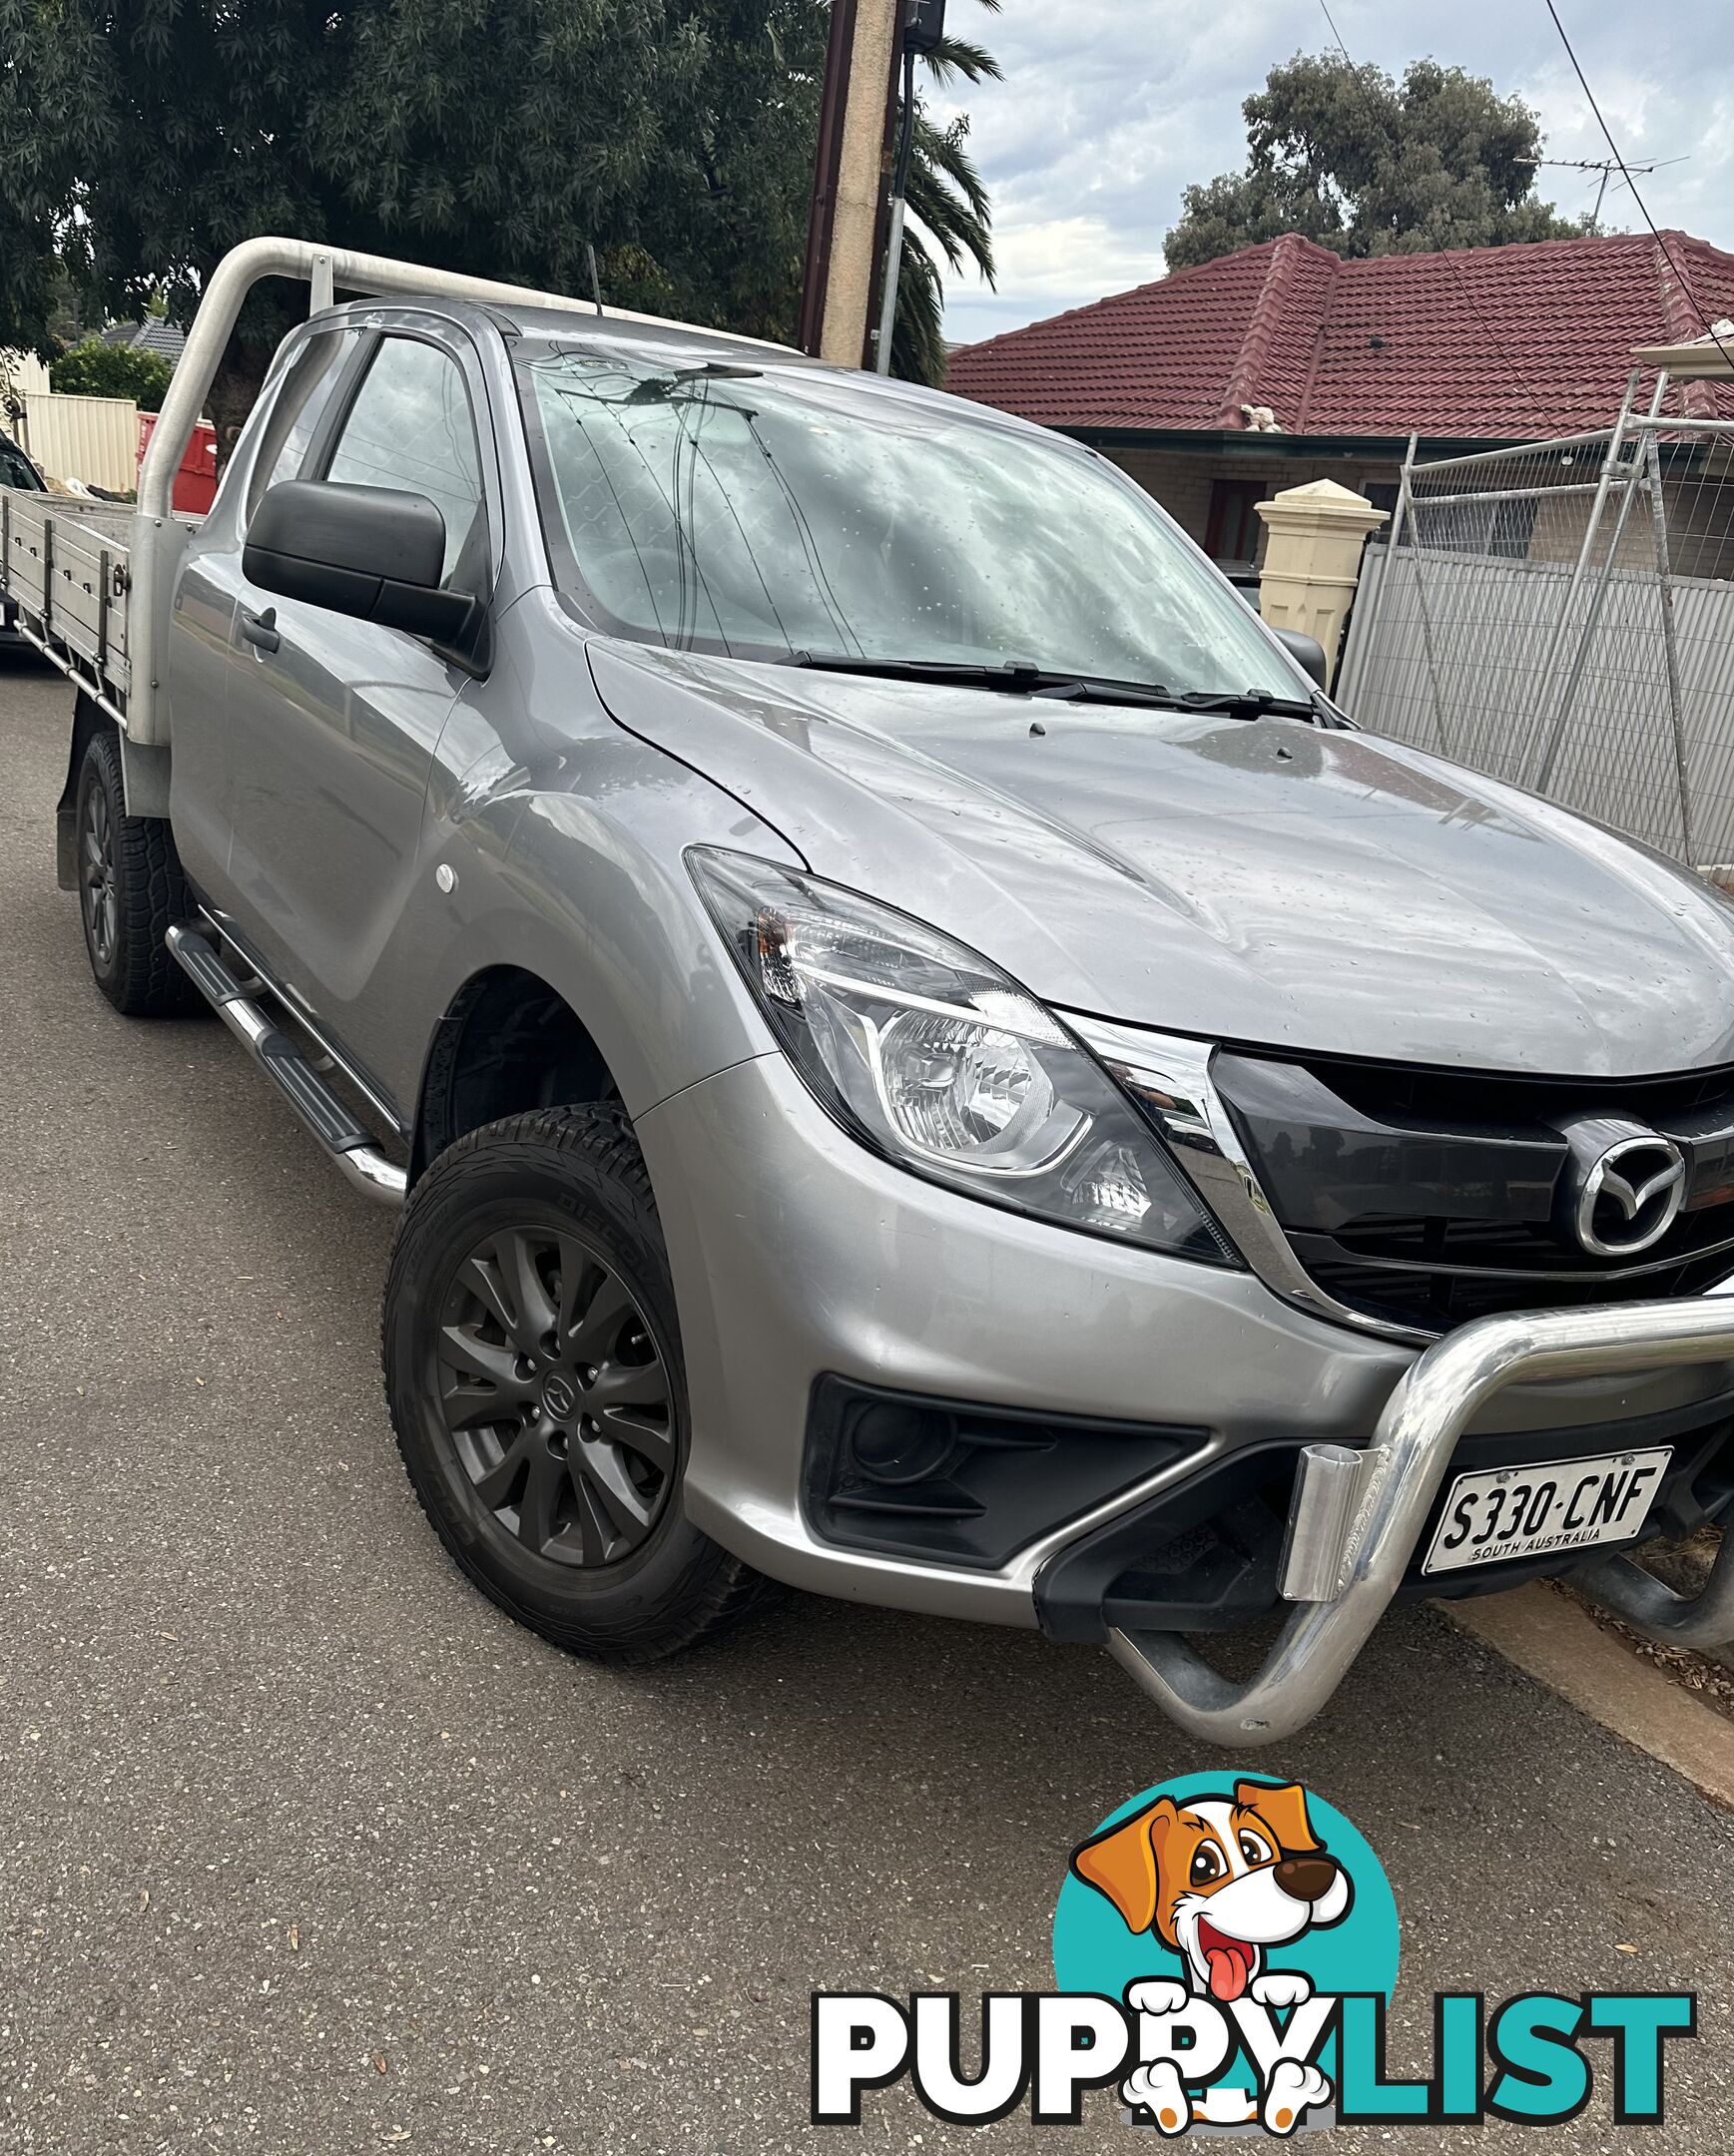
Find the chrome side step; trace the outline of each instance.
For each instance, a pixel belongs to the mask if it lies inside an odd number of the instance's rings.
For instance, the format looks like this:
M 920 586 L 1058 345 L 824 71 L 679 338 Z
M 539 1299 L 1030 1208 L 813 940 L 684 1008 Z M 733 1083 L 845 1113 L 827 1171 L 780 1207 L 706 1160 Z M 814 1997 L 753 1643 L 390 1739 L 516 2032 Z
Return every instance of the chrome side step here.
M 281 1088 L 292 1108 L 348 1182 L 373 1200 L 394 1207 L 402 1205 L 408 1184 L 405 1171 L 390 1161 L 292 1040 L 243 988 L 211 941 L 191 928 L 176 925 L 167 931 L 166 941 L 173 956 L 228 1027 Z

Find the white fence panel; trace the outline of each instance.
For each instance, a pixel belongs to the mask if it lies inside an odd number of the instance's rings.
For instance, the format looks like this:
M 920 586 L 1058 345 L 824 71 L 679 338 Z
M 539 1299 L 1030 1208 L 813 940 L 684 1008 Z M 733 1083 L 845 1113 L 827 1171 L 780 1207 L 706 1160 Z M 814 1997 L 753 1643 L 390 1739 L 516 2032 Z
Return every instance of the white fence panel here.
M 1702 865 L 1734 864 L 1734 585 L 1726 581 L 1690 580 L 1675 583 L 1675 609 L 1685 727 L 1688 782 L 1692 792 L 1694 849 Z
M 1535 785 L 1564 667 L 1576 653 L 1569 637 L 1550 681 L 1539 670 L 1567 596 L 1569 563 L 1370 548 L 1337 694 L 1361 725 L 1521 787 Z M 1659 589 L 1654 574 L 1616 569 L 1602 574 L 1600 604 L 1547 796 L 1677 855 L 1684 845 L 1659 619 Z M 1734 862 L 1734 584 L 1722 579 L 1675 579 L 1672 584 L 1694 858 L 1701 864 Z M 1441 659 L 1445 625 L 1474 624 L 1473 645 Z M 1572 615 L 1581 627 L 1586 601 L 1581 593 Z
M 1365 726 L 1520 784 L 1538 751 L 1535 660 L 1555 622 L 1570 572 L 1567 563 L 1520 563 L 1481 555 L 1428 556 L 1424 567 L 1415 549 L 1369 548 L 1339 690 L 1346 708 Z M 1445 665 L 1445 628 L 1462 623 L 1470 613 L 1475 625 L 1472 661 Z
M 20 430 L 24 447 L 53 479 L 76 479 L 117 492 L 129 492 L 137 486 L 138 406 L 132 399 L 36 392 L 25 392 Z
M 8 402 L 7 391 L 20 400 L 26 392 L 47 393 L 51 386 L 48 366 L 35 354 L 0 348 L 0 407 Z M 6 423 L 4 410 L 0 410 L 0 423 Z
M 1636 373 L 1613 428 L 1425 462 L 1407 460 L 1390 544 L 1369 548 L 1341 674 L 1340 699 L 1364 725 L 1566 805 L 1700 867 L 1734 865 L 1734 422 L 1668 409 L 1669 379 L 1659 378 L 1647 411 L 1638 412 Z

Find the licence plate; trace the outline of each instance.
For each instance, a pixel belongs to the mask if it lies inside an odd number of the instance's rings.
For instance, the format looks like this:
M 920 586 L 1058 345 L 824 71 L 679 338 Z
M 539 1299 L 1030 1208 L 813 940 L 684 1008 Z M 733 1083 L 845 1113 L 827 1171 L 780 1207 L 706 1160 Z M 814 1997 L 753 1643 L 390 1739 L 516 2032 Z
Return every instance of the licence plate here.
M 1423 1569 L 1424 1574 L 1436 1574 L 1470 1566 L 1630 1540 L 1639 1533 L 1671 1457 L 1671 1446 L 1632 1452 L 1469 1472 L 1455 1477 Z

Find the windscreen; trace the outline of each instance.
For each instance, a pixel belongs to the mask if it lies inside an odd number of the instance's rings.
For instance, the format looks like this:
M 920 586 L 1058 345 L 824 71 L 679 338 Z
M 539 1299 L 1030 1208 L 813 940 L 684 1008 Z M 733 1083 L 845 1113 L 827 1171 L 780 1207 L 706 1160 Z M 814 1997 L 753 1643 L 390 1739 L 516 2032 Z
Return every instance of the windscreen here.
M 625 632 L 672 647 L 759 658 L 795 656 L 995 665 L 1010 661 L 1181 690 L 1306 692 L 1234 592 L 1135 486 L 1081 448 L 997 425 L 968 405 L 831 371 L 682 364 L 663 355 L 557 349 L 519 361 L 534 434 L 541 435 L 538 478 L 556 569 Z
M 0 434 L 0 486 L 36 491 L 41 489 L 42 484 L 34 468 L 23 452 L 4 436 Z

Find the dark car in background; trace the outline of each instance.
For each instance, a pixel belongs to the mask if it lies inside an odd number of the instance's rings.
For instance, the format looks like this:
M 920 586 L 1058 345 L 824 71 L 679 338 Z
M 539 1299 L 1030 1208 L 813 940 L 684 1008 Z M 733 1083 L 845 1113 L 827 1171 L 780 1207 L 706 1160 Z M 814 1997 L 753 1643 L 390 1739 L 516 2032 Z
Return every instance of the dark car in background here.
M 0 486 L 30 491 L 44 491 L 45 484 L 33 463 L 20 446 L 6 432 L 0 431 Z M 12 602 L 0 598 L 0 649 L 26 649 L 25 641 L 16 628 L 16 609 Z

